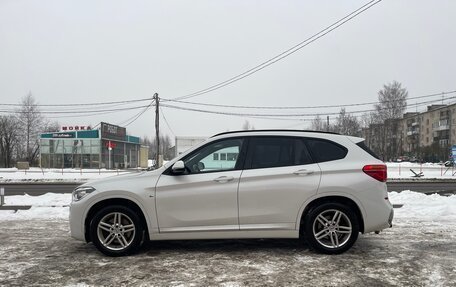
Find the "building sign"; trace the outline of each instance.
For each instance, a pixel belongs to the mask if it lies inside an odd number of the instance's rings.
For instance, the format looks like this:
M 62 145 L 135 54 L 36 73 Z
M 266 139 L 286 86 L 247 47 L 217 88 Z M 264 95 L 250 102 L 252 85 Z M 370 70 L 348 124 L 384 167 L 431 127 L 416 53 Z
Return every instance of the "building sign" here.
M 63 126 L 61 127 L 61 131 L 65 131 L 63 132 L 70 131 L 81 131 L 90 130 L 92 129 L 91 126 L 83 125 L 78 125 L 74 126 Z
M 75 133 L 53 133 L 52 136 L 54 138 L 75 138 Z
M 114 140 L 125 141 L 126 139 L 126 128 L 106 123 L 102 122 L 101 125 L 101 137 L 105 139 L 110 139 Z

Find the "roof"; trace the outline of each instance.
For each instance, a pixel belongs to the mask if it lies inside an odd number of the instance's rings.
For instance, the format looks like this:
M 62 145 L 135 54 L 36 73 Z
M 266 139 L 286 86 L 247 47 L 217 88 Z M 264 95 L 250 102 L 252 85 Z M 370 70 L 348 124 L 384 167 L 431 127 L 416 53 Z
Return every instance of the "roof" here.
M 299 130 L 281 129 L 267 129 L 263 130 L 246 130 L 230 131 L 217 134 L 213 136 L 212 137 L 212 138 L 218 136 L 228 134 L 239 133 L 243 133 L 262 132 L 303 132 L 310 133 L 308 132 L 314 133 L 331 134 L 336 135 L 340 135 L 339 133 L 322 131 L 308 130 Z

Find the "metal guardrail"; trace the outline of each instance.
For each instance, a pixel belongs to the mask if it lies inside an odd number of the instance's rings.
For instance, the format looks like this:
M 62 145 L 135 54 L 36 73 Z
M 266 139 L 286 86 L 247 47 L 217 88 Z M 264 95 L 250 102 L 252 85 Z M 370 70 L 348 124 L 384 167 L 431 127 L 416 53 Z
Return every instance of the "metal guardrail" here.
M 0 187 L 0 210 L 14 210 L 16 213 L 18 209 L 19 210 L 27 210 L 31 208 L 31 206 L 15 205 L 5 205 L 5 199 L 4 201 L 5 193 L 5 189 L 4 187 Z

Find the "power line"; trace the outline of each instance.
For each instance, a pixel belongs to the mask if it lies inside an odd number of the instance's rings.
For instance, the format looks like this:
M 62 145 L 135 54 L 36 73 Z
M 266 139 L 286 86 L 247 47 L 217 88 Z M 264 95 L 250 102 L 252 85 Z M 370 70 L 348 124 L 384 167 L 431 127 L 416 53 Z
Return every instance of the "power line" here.
M 76 106 L 85 106 L 104 105 L 121 104 L 139 102 L 152 100 L 152 98 L 145 98 L 141 99 L 130 100 L 118 101 L 105 102 L 85 103 L 80 103 L 60 104 L 35 104 L 35 106 L 42 107 L 64 107 L 71 106 L 69 107 Z M 4 104 L 0 103 L 0 106 L 16 106 L 20 107 L 24 105 L 22 104 L 8 104 L 10 103 Z
M 67 111 L 69 110 L 63 111 L 37 111 L 33 113 L 48 114 L 76 114 L 74 115 L 81 114 L 95 113 L 102 112 L 113 112 L 131 110 L 139 109 L 141 108 L 148 107 L 147 105 L 144 105 L 140 106 L 122 108 L 111 109 L 91 110 L 81 110 Z M 24 113 L 28 113 L 31 111 L 10 110 L 0 110 L 0 112 L 18 114 Z
M 332 24 L 321 30 L 317 33 L 285 51 L 254 67 L 248 70 L 229 79 L 201 90 L 179 97 L 173 99 L 178 100 L 186 99 L 194 97 L 208 93 L 226 86 L 238 81 L 255 73 L 287 57 L 291 55 L 336 29 L 357 16 L 382 1 L 383 0 L 374 0 L 365 4 Z
M 154 100 L 152 100 L 150 104 L 147 106 L 146 106 L 144 110 L 140 113 L 132 120 L 126 124 L 125 125 L 124 127 L 127 127 L 128 126 L 134 122 L 146 112 L 148 108 L 149 109 L 152 105 L 153 107 Z
M 378 101 L 374 102 L 354 103 L 350 104 L 330 105 L 305 106 L 258 106 L 236 105 L 226 105 L 218 104 L 202 103 L 185 101 L 179 100 L 174 100 L 171 99 L 167 100 L 162 100 L 168 102 L 173 102 L 187 104 L 204 106 L 215 107 L 230 108 L 253 109 L 307 109 L 330 108 L 335 108 L 356 106 L 360 106 L 378 104 L 382 102 Z M 452 91 L 425 95 L 407 98 L 407 100 L 418 99 L 446 95 L 456 93 L 456 89 Z M 402 101 L 400 100 L 394 100 L 390 101 L 385 102 L 391 102 Z
M 167 120 L 164 113 L 162 107 L 161 109 L 161 105 L 160 108 L 161 114 L 169 130 L 173 135 L 175 137 L 176 137 L 175 132 L 174 134 L 173 130 Z
M 337 115 L 341 112 L 334 112 L 326 113 L 328 112 L 318 113 L 305 113 L 289 114 L 291 113 L 283 114 L 275 114 L 253 113 L 242 113 L 226 111 L 217 111 L 200 109 L 185 107 L 178 106 L 166 104 L 162 104 L 163 107 L 165 107 L 183 110 L 197 112 L 214 114 L 227 115 L 239 116 L 252 117 L 282 117 L 286 118 L 293 117 L 314 117 L 324 115 Z M 377 109 L 365 109 L 367 110 L 346 111 L 347 114 L 353 114 L 371 112 L 377 111 Z M 433 100 L 417 103 L 414 105 L 423 105 L 432 103 L 440 101 L 440 99 L 436 100 Z M 452 97 L 446 98 L 446 100 L 455 99 L 456 96 Z M 381 110 L 387 110 L 392 108 L 384 108 Z
M 147 106 L 142 110 L 132 116 L 121 122 L 117 124 L 117 125 L 121 126 L 130 121 L 138 116 L 139 116 L 147 110 L 150 106 L 149 105 Z M 153 99 L 152 102 L 150 103 L 153 103 Z

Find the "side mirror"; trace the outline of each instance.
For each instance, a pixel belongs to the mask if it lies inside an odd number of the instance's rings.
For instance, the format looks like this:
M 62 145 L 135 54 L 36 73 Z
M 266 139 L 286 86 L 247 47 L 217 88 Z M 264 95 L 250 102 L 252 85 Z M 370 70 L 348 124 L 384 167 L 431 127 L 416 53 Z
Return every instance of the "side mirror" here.
M 185 165 L 183 161 L 179 160 L 180 161 L 175 162 L 172 167 L 173 174 L 174 173 L 178 174 L 180 173 L 184 173 L 185 171 Z
M 198 169 L 201 171 L 205 169 L 205 164 L 202 162 L 198 162 L 197 166 L 198 164 Z

